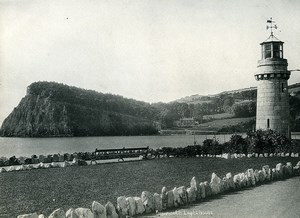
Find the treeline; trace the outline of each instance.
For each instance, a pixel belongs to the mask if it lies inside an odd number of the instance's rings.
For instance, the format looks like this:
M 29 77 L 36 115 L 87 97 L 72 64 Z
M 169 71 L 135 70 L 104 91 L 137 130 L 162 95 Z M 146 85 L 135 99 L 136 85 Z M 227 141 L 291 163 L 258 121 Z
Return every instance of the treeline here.
M 87 109 L 93 114 L 93 110 L 102 111 L 108 111 L 114 114 L 113 119 L 118 119 L 118 116 L 114 116 L 117 114 L 123 114 L 136 117 L 150 121 L 156 122 L 161 124 L 163 128 L 169 128 L 174 127 L 174 122 L 184 117 L 193 117 L 200 123 L 204 122 L 203 117 L 205 115 L 227 112 L 235 114 L 238 117 L 246 117 L 255 115 L 255 101 L 250 101 L 242 103 L 237 103 L 235 99 L 251 99 L 256 95 L 256 91 L 247 91 L 244 93 L 222 94 L 214 97 L 202 97 L 206 98 L 207 102 L 196 104 L 191 104 L 174 102 L 168 103 L 158 103 L 150 104 L 145 102 L 128 99 L 118 95 L 100 93 L 95 91 L 83 89 L 53 82 L 37 82 L 30 85 L 27 91 L 28 95 L 38 96 L 41 98 L 48 98 L 54 101 L 62 103 L 68 107 L 66 111 L 73 111 L 75 112 L 70 114 L 77 114 L 71 120 L 81 121 L 81 116 L 88 116 L 90 115 L 82 112 L 82 108 Z M 122 128 L 122 125 L 111 130 L 102 132 L 115 134 L 115 132 Z M 59 120 L 60 114 L 56 113 L 54 118 L 58 117 Z M 82 127 L 79 131 L 86 132 Z M 91 132 L 98 132 L 97 128 L 95 129 Z
M 189 117 L 193 117 L 200 123 L 207 122 L 202 116 L 217 114 L 226 112 L 232 114 L 236 117 L 250 117 L 255 116 L 256 110 L 256 90 L 251 90 L 234 93 L 225 93 L 214 96 L 207 96 L 201 97 L 203 103 L 191 104 L 174 102 L 168 103 L 154 103 L 152 104 L 127 98 L 117 95 L 100 93 L 95 91 L 83 89 L 53 82 L 37 82 L 32 84 L 28 87 L 27 94 L 20 103 L 3 123 L 0 131 L 0 135 L 5 136 L 90 136 L 117 135 L 142 135 L 157 134 L 160 127 L 165 128 L 171 128 L 175 127 L 175 122 L 182 118 Z M 295 97 L 290 97 L 291 113 L 291 131 L 300 131 L 300 121 L 299 117 L 300 105 L 300 100 Z M 223 132 L 227 131 L 236 132 L 236 129 L 241 130 L 240 126 L 236 126 L 224 127 Z M 254 125 L 251 122 L 244 125 L 244 130 L 253 129 L 246 127 Z
M 91 108 L 97 108 L 97 110 L 109 111 L 140 117 L 151 120 L 158 120 L 159 111 L 148 103 L 122 97 L 122 96 L 110 94 L 105 94 L 91 90 L 84 89 L 53 82 L 36 82 L 31 84 L 28 88 L 27 93 L 29 94 L 38 95 L 41 97 L 48 97 L 52 100 L 69 104 L 74 105 L 78 105 Z
M 151 104 L 155 107 L 160 111 L 160 120 L 165 128 L 171 128 L 175 126 L 174 122 L 181 118 L 188 117 L 194 117 L 197 122 L 201 123 L 205 122 L 209 120 L 204 120 L 202 116 L 223 113 L 229 113 L 234 115 L 234 117 L 251 117 L 255 116 L 256 112 L 256 101 L 252 100 L 248 100 L 236 102 L 236 100 L 230 95 L 225 95 L 225 94 L 213 98 L 210 97 L 211 101 L 202 103 L 192 104 L 173 102 L 167 104 L 161 103 Z
M 260 130 L 253 132 L 248 132 L 246 137 L 244 139 L 241 135 L 235 134 L 231 136 L 230 141 L 224 143 L 220 143 L 214 139 L 208 139 L 204 140 L 202 145 L 189 145 L 191 146 L 177 148 L 165 147 L 152 151 L 155 156 L 163 154 L 163 155 L 181 157 L 194 157 L 198 155 L 206 156 L 209 155 L 214 155 L 212 156 L 220 155 L 226 153 L 235 154 L 242 154 L 246 155 L 255 153 L 259 155 L 268 156 L 271 154 L 276 156 L 282 153 L 287 154 L 296 153 L 300 153 L 300 140 L 290 140 L 286 137 L 279 134 L 272 130 Z
M 290 98 L 289 102 L 290 106 L 291 128 L 292 131 L 296 131 L 299 132 L 300 130 L 300 99 L 296 97 L 292 96 L 290 96 Z
M 47 96 L 54 100 L 74 105 L 84 106 L 86 108 L 97 108 L 97 111 L 108 111 L 137 117 L 161 124 L 162 128 L 171 128 L 175 126 L 175 121 L 185 117 L 194 117 L 200 124 L 209 120 L 203 119 L 203 116 L 227 112 L 231 114 L 235 117 L 252 117 L 256 115 L 256 100 L 257 90 L 249 90 L 232 93 L 221 93 L 220 95 L 212 96 L 201 96 L 200 99 L 203 103 L 192 104 L 175 102 L 167 103 L 155 103 L 151 104 L 144 102 L 125 98 L 121 96 L 110 94 L 105 94 L 90 90 L 87 90 L 52 82 L 39 82 L 31 84 L 28 88 L 28 93 L 43 96 Z M 294 131 L 300 131 L 300 121 L 299 117 L 300 105 L 300 99 L 290 96 L 291 120 L 291 129 Z M 241 127 L 237 126 L 233 126 L 231 127 L 224 127 L 223 131 L 228 131 L 225 129 L 230 128 L 232 132 Z M 112 130 L 101 132 L 113 132 L 113 134 L 124 126 L 120 125 Z M 243 129 L 247 130 L 251 129 L 252 123 L 249 122 L 244 125 Z M 139 132 L 137 127 L 131 133 Z M 77 112 L 77 117 L 81 115 Z M 96 133 L 99 130 L 95 129 Z M 150 132 L 153 133 L 153 128 Z M 80 131 L 84 131 L 82 128 Z
M 13 136 L 26 137 L 73 136 L 106 136 L 129 135 L 152 135 L 158 133 L 157 123 L 159 111 L 148 103 L 125 98 L 116 95 L 99 93 L 94 91 L 77 88 L 53 82 L 37 82 L 30 85 L 27 90 L 27 94 L 9 116 L 4 121 L 1 127 L 0 134 L 2 136 L 15 137 Z

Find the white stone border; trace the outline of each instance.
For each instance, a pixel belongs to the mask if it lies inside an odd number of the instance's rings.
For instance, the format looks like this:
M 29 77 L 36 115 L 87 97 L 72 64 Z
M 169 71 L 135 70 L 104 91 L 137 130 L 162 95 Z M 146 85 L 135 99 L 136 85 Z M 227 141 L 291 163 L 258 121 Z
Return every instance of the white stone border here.
M 223 179 L 219 178 L 216 173 L 213 173 L 210 182 L 198 182 L 195 177 L 191 178 L 190 187 L 186 188 L 186 186 L 176 187 L 172 190 L 167 191 L 165 187 L 162 188 L 161 194 L 155 193 L 153 194 L 147 191 L 143 191 L 140 197 L 129 197 L 121 196 L 117 198 L 117 204 L 116 208 L 110 201 L 104 206 L 95 201 L 92 204 L 91 209 L 87 208 L 71 208 L 66 212 L 62 209 L 56 209 L 50 214 L 48 218 L 122 218 L 131 217 L 135 215 L 158 213 L 162 211 L 175 209 L 181 206 L 201 201 L 211 196 L 217 195 L 228 192 L 242 189 L 248 187 L 252 187 L 269 182 L 288 178 L 300 175 L 300 160 L 294 168 L 291 162 L 289 162 L 285 165 L 278 163 L 275 168 L 271 168 L 267 165 L 263 166 L 261 170 L 257 170 L 249 169 L 244 172 L 233 175 L 231 173 L 227 173 Z M 17 218 L 47 218 L 42 214 L 32 213 L 30 214 L 19 215 Z

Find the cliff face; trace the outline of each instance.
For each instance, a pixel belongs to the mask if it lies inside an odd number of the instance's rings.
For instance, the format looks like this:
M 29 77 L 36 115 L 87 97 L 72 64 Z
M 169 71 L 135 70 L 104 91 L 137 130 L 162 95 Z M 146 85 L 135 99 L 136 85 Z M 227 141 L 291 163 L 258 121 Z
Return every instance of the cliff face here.
M 148 106 L 144 103 L 112 95 L 108 95 L 55 83 L 41 82 L 34 83 L 28 87 L 26 96 L 21 100 L 19 104 L 5 120 L 2 125 L 1 130 L 1 136 L 33 137 L 66 136 L 91 136 L 114 135 L 129 135 L 152 134 L 156 133 L 157 131 L 149 117 L 141 112 Z M 126 106 L 120 106 L 120 102 Z

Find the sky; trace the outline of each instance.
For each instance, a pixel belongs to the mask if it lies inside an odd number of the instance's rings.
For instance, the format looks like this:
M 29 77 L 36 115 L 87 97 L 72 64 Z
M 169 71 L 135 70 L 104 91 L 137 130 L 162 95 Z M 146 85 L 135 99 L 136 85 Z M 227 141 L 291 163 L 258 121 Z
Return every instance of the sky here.
M 0 0 L 0 125 L 26 93 L 26 87 L 36 81 L 53 81 L 105 93 L 110 93 L 148 102 L 168 102 L 186 96 L 197 94 L 214 94 L 224 91 L 257 86 L 254 75 L 257 70 L 257 62 L 261 56 L 260 44 L 271 34 L 266 29 L 266 22 L 271 16 L 279 27 L 273 34 L 284 42 L 284 57 L 288 59 L 289 69 L 300 69 L 300 0 L 254 0 L 250 1 L 236 0 Z M 288 84 L 300 83 L 300 72 L 293 72 Z

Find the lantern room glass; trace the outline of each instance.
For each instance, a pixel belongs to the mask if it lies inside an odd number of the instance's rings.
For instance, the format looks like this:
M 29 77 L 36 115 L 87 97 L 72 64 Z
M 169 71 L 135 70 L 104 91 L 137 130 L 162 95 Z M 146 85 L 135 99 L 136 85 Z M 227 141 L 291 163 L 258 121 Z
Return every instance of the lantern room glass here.
M 266 43 L 262 45 L 262 59 L 273 58 L 278 58 L 282 59 L 283 57 L 283 48 L 282 43 L 278 42 L 269 42 L 271 43 Z

